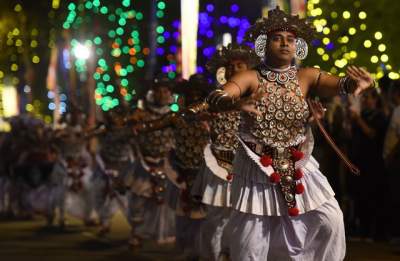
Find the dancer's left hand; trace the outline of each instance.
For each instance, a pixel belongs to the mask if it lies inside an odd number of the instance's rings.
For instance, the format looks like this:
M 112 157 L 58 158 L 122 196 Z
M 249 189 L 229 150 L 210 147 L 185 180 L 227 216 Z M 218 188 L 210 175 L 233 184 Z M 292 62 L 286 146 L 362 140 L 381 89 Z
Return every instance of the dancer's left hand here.
M 356 84 L 356 86 L 354 92 L 355 97 L 356 96 L 360 94 L 363 91 L 373 86 L 374 81 L 370 73 L 363 68 L 354 66 L 349 66 L 347 69 L 347 74 Z

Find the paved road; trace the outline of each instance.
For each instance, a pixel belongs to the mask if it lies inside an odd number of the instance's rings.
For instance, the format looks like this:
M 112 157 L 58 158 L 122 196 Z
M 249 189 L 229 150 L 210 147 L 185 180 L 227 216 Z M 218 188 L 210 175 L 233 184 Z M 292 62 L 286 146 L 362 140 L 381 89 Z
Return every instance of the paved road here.
M 0 261 L 34 261 L 38 260 L 45 261 L 104 261 L 108 260 L 119 261 L 131 260 L 138 261 L 159 261 L 180 260 L 179 256 L 172 246 L 159 246 L 146 242 L 140 251 L 133 251 L 127 247 L 126 242 L 129 232 L 129 227 L 127 223 L 121 215 L 117 215 L 113 220 L 113 229 L 111 234 L 105 239 L 99 239 L 96 235 L 94 228 L 83 228 L 78 220 L 70 219 L 68 228 L 62 233 L 55 229 L 43 229 L 44 220 L 40 218 L 30 221 L 0 221 Z M 346 260 L 351 261 L 400 261 L 400 246 L 397 248 L 388 244 L 382 243 L 349 243 L 348 247 Z

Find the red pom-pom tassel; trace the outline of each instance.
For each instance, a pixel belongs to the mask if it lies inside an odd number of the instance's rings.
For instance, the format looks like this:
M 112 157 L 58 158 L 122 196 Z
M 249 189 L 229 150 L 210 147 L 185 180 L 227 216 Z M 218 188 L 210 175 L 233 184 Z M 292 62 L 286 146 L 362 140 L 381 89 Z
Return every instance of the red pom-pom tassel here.
M 299 209 L 295 207 L 291 208 L 289 208 L 288 211 L 289 216 L 293 216 L 292 217 L 300 215 L 299 214 Z
M 229 181 L 232 181 L 234 174 L 233 173 L 229 173 L 226 178 L 228 182 Z
M 281 178 L 279 173 L 275 172 L 273 172 L 270 177 L 270 181 L 273 183 L 279 183 Z
M 294 175 L 295 180 L 300 180 L 304 175 L 301 169 L 297 169 Z
M 301 194 L 303 193 L 305 189 L 303 184 L 301 183 L 300 183 L 296 185 L 295 192 L 297 194 Z
M 260 162 L 264 167 L 268 167 L 268 166 L 272 165 L 273 161 L 271 157 L 268 155 L 264 155 L 260 157 Z
M 304 157 L 304 153 L 301 151 L 294 149 L 291 152 L 292 156 L 295 161 L 299 161 L 300 160 Z

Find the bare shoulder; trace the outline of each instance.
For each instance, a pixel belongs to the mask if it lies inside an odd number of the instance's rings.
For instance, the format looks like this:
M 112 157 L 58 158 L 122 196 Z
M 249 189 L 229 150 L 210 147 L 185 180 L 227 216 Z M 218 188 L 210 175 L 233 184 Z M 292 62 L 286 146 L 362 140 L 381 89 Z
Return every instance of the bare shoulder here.
M 320 73 L 320 69 L 319 68 L 309 67 L 299 68 L 298 73 L 299 77 L 314 78 Z

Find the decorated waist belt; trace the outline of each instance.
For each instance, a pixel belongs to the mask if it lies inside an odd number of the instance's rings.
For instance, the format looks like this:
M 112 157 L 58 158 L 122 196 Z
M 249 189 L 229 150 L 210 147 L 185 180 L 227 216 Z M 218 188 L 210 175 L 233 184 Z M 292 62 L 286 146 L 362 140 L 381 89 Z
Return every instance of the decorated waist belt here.
M 304 187 L 300 180 L 303 176 L 301 169 L 295 169 L 295 163 L 303 158 L 304 154 L 295 147 L 275 148 L 259 144 L 248 142 L 244 143 L 255 153 L 260 156 L 260 164 L 265 167 L 273 166 L 274 171 L 270 176 L 270 181 L 275 184 L 279 185 L 283 197 L 288 208 L 288 212 L 290 216 L 296 216 L 299 214 L 299 210 L 296 206 L 296 200 L 295 195 L 304 193 Z
M 229 171 L 231 171 L 234 158 L 234 153 L 233 151 L 229 151 L 216 149 L 211 147 L 212 154 L 214 155 L 217 160 L 218 164 Z

